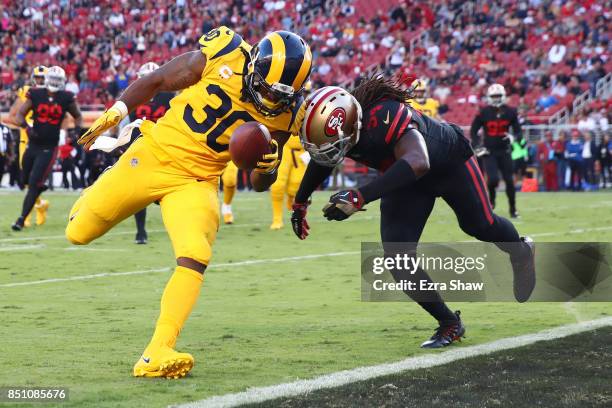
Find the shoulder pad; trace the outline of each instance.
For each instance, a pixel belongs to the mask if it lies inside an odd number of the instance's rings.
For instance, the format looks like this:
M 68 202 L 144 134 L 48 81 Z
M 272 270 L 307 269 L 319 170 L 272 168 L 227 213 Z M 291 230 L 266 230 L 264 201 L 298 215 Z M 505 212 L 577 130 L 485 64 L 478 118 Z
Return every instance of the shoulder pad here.
M 237 49 L 243 41 L 241 36 L 225 26 L 220 27 L 212 30 L 200 37 L 199 44 L 201 52 L 210 60 L 223 56 Z

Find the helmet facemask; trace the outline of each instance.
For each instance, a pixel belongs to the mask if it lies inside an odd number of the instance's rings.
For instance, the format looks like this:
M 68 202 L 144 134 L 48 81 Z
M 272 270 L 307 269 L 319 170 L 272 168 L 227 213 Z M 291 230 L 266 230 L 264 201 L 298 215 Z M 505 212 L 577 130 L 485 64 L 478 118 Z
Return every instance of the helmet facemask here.
M 255 62 L 257 61 L 259 54 L 257 47 L 255 47 L 248 65 L 248 72 L 245 78 L 245 85 L 248 97 L 255 106 L 258 111 L 265 116 L 277 116 L 289 110 L 302 93 L 303 88 L 296 92 L 293 87 L 280 83 L 268 84 L 257 69 Z
M 49 91 L 54 92 L 61 91 L 65 89 L 66 82 L 66 78 L 64 70 L 59 67 L 52 67 L 47 70 L 45 77 L 45 86 Z
M 316 112 L 311 112 L 310 115 L 318 115 L 325 119 L 325 127 L 333 128 L 337 133 L 333 140 L 319 144 L 309 141 L 305 133 L 304 127 L 300 134 L 300 139 L 303 146 L 309 153 L 314 161 L 321 165 L 329 167 L 334 167 L 340 164 L 349 151 L 358 143 L 362 124 L 362 113 L 361 106 L 354 97 L 343 90 L 347 93 L 355 110 L 353 123 L 344 123 L 336 117 L 332 116 L 337 109 L 331 109 L 331 112 L 325 116 L 321 116 L 321 114 Z M 312 95 L 312 97 L 316 96 L 318 92 Z

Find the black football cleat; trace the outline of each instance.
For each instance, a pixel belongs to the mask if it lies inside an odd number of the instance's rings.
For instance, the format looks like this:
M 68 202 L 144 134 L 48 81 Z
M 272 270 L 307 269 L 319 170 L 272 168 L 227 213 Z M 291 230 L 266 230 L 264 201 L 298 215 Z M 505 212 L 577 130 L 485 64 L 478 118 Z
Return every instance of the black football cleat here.
M 521 237 L 521 240 L 526 247 L 522 252 L 522 254 L 516 256 L 515 259 L 511 259 L 513 269 L 514 281 L 513 285 L 514 295 L 517 301 L 521 303 L 526 302 L 529 298 L 535 287 L 536 280 L 535 273 L 535 242 L 529 237 Z
M 148 242 L 148 237 L 146 232 L 142 232 L 144 233 L 137 233 L 136 237 L 134 242 L 139 245 L 146 245 Z
M 510 216 L 512 219 L 516 219 L 520 218 L 520 215 L 516 209 L 511 209 L 510 212 Z
M 433 336 L 428 340 L 421 344 L 421 348 L 441 348 L 446 347 L 456 341 L 461 341 L 461 338 L 464 337 L 466 329 L 460 318 L 460 311 L 456 311 L 455 314 L 457 321 L 449 324 L 440 325 L 436 330 Z
M 24 227 L 24 221 L 23 217 L 19 217 L 11 227 L 13 231 L 21 231 Z

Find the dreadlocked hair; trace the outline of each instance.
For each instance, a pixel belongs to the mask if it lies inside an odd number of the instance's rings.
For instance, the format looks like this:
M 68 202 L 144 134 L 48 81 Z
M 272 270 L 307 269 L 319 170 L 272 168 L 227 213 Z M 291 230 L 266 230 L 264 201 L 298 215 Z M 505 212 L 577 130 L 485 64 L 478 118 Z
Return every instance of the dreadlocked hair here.
M 414 98 L 414 92 L 415 86 L 411 86 L 406 90 L 398 79 L 385 79 L 382 74 L 376 73 L 368 78 L 364 78 L 359 84 L 351 93 L 360 104 L 364 111 L 378 102 L 382 100 L 391 100 L 405 103 Z

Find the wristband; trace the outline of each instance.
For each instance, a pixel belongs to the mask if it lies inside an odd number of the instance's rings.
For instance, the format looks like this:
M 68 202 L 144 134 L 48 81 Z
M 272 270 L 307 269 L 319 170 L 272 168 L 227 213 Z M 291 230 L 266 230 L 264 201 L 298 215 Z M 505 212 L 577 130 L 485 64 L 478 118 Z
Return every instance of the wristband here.
M 110 108 L 112 109 L 116 109 L 120 112 L 121 118 L 122 119 L 126 117 L 128 115 L 129 111 L 126 104 L 123 101 L 119 100 L 114 103 L 114 105 Z

